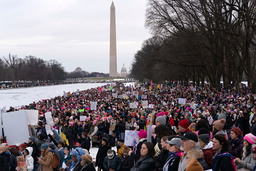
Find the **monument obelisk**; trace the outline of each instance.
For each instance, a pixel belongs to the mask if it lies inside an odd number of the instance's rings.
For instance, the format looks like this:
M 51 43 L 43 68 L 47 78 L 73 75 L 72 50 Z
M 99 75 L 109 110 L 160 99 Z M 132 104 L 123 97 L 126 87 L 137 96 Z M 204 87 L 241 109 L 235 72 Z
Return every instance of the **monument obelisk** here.
M 111 77 L 117 77 L 117 58 L 116 41 L 116 24 L 115 11 L 115 7 L 113 1 L 110 8 L 110 58 L 109 75 Z

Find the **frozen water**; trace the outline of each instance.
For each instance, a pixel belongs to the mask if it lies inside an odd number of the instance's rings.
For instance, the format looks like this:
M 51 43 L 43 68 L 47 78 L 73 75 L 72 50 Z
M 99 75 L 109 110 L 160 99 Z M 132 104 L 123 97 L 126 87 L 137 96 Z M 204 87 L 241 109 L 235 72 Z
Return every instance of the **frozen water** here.
M 75 84 L 55 85 L 51 86 L 33 87 L 26 88 L 6 89 L 0 90 L 0 108 L 6 107 L 8 110 L 10 106 L 15 107 L 19 107 L 23 105 L 27 105 L 35 101 L 35 102 L 40 101 L 43 99 L 49 99 L 53 98 L 57 96 L 62 96 L 64 91 L 66 92 L 70 91 L 71 93 L 76 91 L 79 89 L 80 91 L 101 86 L 107 84 L 105 83 L 78 83 L 80 84 Z

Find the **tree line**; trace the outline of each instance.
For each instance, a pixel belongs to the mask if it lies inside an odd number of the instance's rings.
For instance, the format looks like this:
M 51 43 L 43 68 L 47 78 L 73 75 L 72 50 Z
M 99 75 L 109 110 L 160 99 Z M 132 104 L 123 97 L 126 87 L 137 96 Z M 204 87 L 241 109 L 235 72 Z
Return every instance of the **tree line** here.
M 26 56 L 23 60 L 22 58 L 18 58 L 17 55 L 12 55 L 10 53 L 8 57 L 3 57 L 3 59 L 0 58 L 0 80 L 3 81 L 16 81 L 20 80 L 33 81 L 60 81 L 66 79 L 66 72 L 64 71 L 64 67 L 58 62 L 55 60 L 45 61 L 42 59 L 32 56 Z
M 131 75 L 140 80 L 151 80 L 158 82 L 165 80 L 175 80 L 182 81 L 186 83 L 190 80 L 196 83 L 208 81 L 212 87 L 219 88 L 221 77 L 223 81 L 224 88 L 230 88 L 235 85 L 238 86 L 245 74 L 248 82 L 252 84 L 252 91 L 256 92 L 256 20 L 256 0 L 165 0 L 148 0 L 148 7 L 146 11 L 146 27 L 149 28 L 153 36 L 144 42 L 141 49 L 135 55 L 134 61 L 132 65 Z

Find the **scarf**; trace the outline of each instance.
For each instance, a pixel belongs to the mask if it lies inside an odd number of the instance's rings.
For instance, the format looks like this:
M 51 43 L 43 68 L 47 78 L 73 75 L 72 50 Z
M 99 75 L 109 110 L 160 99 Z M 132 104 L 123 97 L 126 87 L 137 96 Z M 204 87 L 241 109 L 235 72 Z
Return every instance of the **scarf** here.
M 179 157 L 179 153 L 178 152 L 174 153 L 169 152 L 169 156 L 166 163 L 165 164 L 163 168 L 163 171 L 168 171 L 170 165 L 171 166 L 172 166 L 177 157 L 178 155 Z
M 234 160 L 234 158 L 230 153 L 226 152 L 221 152 L 223 153 L 219 153 L 216 155 L 216 159 L 217 158 L 212 170 L 214 171 L 218 162 L 219 159 L 223 157 L 229 157 L 231 161 L 231 163 L 233 167 L 233 171 L 237 171 Z

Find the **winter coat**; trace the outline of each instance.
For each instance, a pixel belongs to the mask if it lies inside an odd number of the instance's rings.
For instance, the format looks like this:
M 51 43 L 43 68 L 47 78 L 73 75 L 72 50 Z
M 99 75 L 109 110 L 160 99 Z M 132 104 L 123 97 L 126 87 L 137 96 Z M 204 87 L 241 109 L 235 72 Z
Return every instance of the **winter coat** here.
M 86 137 L 88 138 L 81 138 L 81 148 L 87 149 L 89 152 L 90 146 L 90 137 Z
M 29 146 L 33 148 L 32 156 L 34 160 L 34 164 L 38 164 L 37 163 L 40 152 L 36 144 L 34 143 Z
M 96 134 L 98 130 L 98 128 L 95 124 L 95 126 L 91 126 L 90 130 L 88 134 L 91 136 L 92 142 L 98 142 L 98 139 L 93 135 L 97 135 Z
M 247 156 L 245 154 L 245 148 L 243 148 L 244 152 L 243 151 L 243 156 L 240 163 L 237 165 L 237 169 L 244 168 L 249 170 L 253 170 L 253 169 L 255 165 L 255 160 L 253 159 L 253 155 L 252 153 Z
M 112 169 L 116 171 L 121 171 L 122 166 L 122 162 L 121 158 L 114 153 L 114 157 L 111 159 L 107 158 L 109 157 L 107 156 L 104 158 L 103 167 L 106 171 L 110 171 L 108 170 Z
M 240 139 L 234 140 L 229 141 L 230 146 L 228 147 L 230 147 L 229 150 L 234 157 L 236 158 L 240 158 L 240 159 L 242 158 L 243 146 L 243 138 L 242 136 L 240 137 L 238 138 Z
M 93 167 L 93 163 L 89 163 L 83 166 L 80 165 L 80 163 L 77 165 L 76 166 L 73 170 L 74 171 L 96 171 L 94 165 Z
M 205 149 L 202 149 L 204 157 L 204 158 L 206 162 L 209 166 L 210 168 L 212 164 L 212 159 L 215 154 L 215 152 L 212 147 L 212 142 L 211 141 L 203 148 Z
M 184 171 L 187 165 L 186 158 L 187 160 L 187 156 L 186 153 L 184 153 L 182 159 L 180 161 L 178 171 Z M 203 151 L 199 149 L 201 148 L 198 147 L 193 149 L 194 150 L 196 150 Z
M 141 119 L 137 124 L 139 127 L 139 131 L 140 129 L 144 130 L 144 128 L 146 125 L 146 121 L 143 119 Z
M 201 158 L 197 159 L 199 163 L 200 163 L 204 170 L 206 170 L 210 169 L 210 167 L 207 163 L 204 158 Z
M 9 165 L 10 167 L 10 171 L 16 171 L 17 163 L 17 159 L 15 155 L 11 154 L 10 157 Z
M 231 162 L 231 158 L 227 156 L 221 157 L 217 160 L 217 157 L 215 157 L 219 154 L 216 153 L 213 159 L 212 168 L 213 171 L 232 171 L 233 169 L 232 163 Z
M 147 156 L 144 157 L 139 159 L 136 164 L 132 167 L 130 171 L 154 171 L 156 168 L 155 160 L 151 157 Z
M 28 147 L 25 149 L 27 149 L 29 153 L 28 152 L 28 156 L 27 154 L 25 158 L 25 163 L 27 167 L 27 171 L 33 171 L 34 167 L 34 160 L 32 156 L 33 152 L 33 148 L 32 147 Z
M 65 154 L 64 153 L 63 157 L 60 158 L 60 165 L 59 165 L 61 169 L 63 165 L 63 163 L 65 163 L 64 167 L 66 165 L 67 167 L 66 163 L 70 160 L 72 160 L 72 158 L 70 154 L 70 152 L 65 158 Z
M 130 171 L 130 170 L 134 165 L 134 159 L 130 156 L 126 155 L 128 156 L 125 156 L 122 160 L 122 169 L 120 170 L 125 171 Z
M 50 149 L 46 149 L 45 154 L 46 155 L 42 157 L 43 162 L 42 162 L 41 166 L 42 164 L 42 171 L 53 171 L 53 169 L 51 165 L 53 161 L 53 154 L 54 153 L 50 152 Z
M 156 158 L 156 169 L 158 170 L 162 170 L 163 167 L 167 160 L 169 156 L 169 151 L 167 150 L 163 150 Z
M 123 152 L 124 144 L 117 150 L 117 154 L 120 158 L 121 157 L 123 156 Z
M 59 154 L 60 162 L 59 169 L 61 167 L 64 159 L 64 154 L 65 156 L 64 152 L 64 148 L 60 148 L 62 149 L 59 149 Z
M 125 122 L 118 122 L 116 126 L 120 133 L 123 132 L 124 134 L 125 130 Z
M 104 159 L 107 155 L 107 152 L 110 148 L 111 150 L 111 147 L 106 145 L 104 146 L 100 146 L 100 147 L 96 156 L 96 166 L 97 166 L 103 169 L 103 163 Z
M 166 162 L 164 166 L 163 167 L 163 171 L 177 171 L 179 166 L 181 152 L 179 156 L 179 153 L 171 153 Z
M 0 171 L 9 171 L 9 166 L 10 156 L 9 152 L 6 151 L 8 150 L 4 150 L 0 155 Z M 4 148 L 2 147 L 0 147 L 0 148 Z

